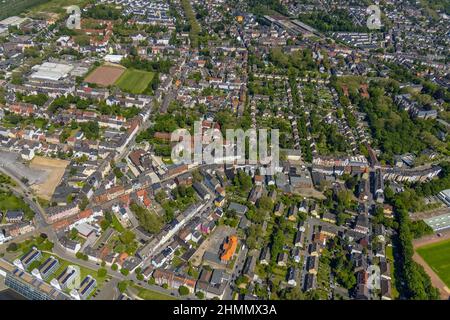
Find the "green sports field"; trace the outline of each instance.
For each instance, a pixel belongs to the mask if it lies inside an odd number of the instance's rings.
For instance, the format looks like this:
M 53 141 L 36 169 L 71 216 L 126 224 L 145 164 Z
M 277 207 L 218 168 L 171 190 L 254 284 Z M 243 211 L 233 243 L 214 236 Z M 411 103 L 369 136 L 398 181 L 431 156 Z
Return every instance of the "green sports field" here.
M 439 277 L 446 285 L 450 287 L 450 240 L 445 240 L 437 243 L 426 245 L 417 249 L 418 254 L 420 255 Z
M 127 69 L 125 73 L 116 81 L 115 85 L 124 91 L 129 92 L 133 94 L 140 94 L 144 92 L 152 80 L 155 73 L 144 71 L 131 69 Z
M 10 16 L 22 14 L 21 13 L 34 6 L 47 2 L 47 0 L 2 0 L 4 1 L 0 1 L 0 20 L 4 19 Z

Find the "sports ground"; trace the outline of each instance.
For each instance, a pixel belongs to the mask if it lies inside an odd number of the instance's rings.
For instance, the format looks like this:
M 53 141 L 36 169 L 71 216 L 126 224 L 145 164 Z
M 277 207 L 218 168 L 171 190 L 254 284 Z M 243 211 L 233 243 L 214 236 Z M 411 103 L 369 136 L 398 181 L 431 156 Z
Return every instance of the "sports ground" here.
M 417 248 L 418 253 L 426 262 L 431 268 L 448 287 L 450 287 L 450 240 L 445 240 L 440 242 L 430 244 Z
M 429 235 L 413 241 L 413 243 L 415 250 L 413 257 L 414 261 L 422 265 L 426 273 L 430 276 L 433 286 L 440 290 L 441 299 L 446 300 L 450 299 L 450 291 L 449 287 L 450 281 L 450 229 L 441 231 L 440 235 L 436 234 Z
M 153 79 L 154 73 L 145 71 L 131 69 L 127 69 L 125 73 L 122 74 L 115 84 L 124 91 L 129 92 L 135 94 L 139 94 L 143 93 Z
M 90 73 L 85 79 L 86 82 L 94 84 L 105 87 L 112 85 L 126 72 L 126 68 L 118 65 L 102 65 Z
M 135 94 L 140 94 L 144 92 L 153 79 L 154 73 L 150 72 L 132 69 L 126 69 L 124 66 L 106 64 L 97 68 L 88 75 L 85 80 L 88 83 L 92 83 L 104 87 L 115 85 L 123 91 Z

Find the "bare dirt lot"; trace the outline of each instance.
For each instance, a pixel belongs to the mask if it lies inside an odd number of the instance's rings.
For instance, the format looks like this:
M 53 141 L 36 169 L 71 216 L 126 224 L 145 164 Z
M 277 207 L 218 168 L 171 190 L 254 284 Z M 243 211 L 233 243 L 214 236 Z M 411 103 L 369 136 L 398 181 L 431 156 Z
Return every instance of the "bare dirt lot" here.
M 324 199 L 326 198 L 323 193 L 312 188 L 295 188 L 294 191 L 294 193 L 304 197 L 310 197 L 318 199 Z
M 47 171 L 47 175 L 46 179 L 42 182 L 38 184 L 33 185 L 32 187 L 36 194 L 40 197 L 46 200 L 50 200 L 53 194 L 55 189 L 60 182 L 63 175 L 64 175 L 65 169 L 69 163 L 69 161 L 36 156 L 30 163 L 30 168 Z
M 418 263 L 423 266 L 427 274 L 430 276 L 433 286 L 439 289 L 442 299 L 448 300 L 450 296 L 450 290 L 434 271 L 418 253 L 414 251 L 413 259 Z M 450 238 L 450 229 L 439 232 L 443 235 L 439 237 L 435 234 L 418 239 L 413 241 L 414 249 L 430 244 L 436 243 Z
M 87 76 L 85 80 L 87 83 L 91 83 L 106 87 L 115 83 L 126 70 L 127 69 L 119 65 L 106 64 L 97 68 Z

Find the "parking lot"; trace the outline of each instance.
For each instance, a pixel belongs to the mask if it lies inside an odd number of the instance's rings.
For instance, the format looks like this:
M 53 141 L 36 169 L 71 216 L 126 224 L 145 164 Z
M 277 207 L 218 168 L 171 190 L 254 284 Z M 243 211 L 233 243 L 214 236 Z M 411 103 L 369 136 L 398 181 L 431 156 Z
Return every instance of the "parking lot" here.
M 11 152 L 4 151 L 0 151 L 0 167 L 4 168 L 6 171 L 18 179 L 26 178 L 30 185 L 44 183 L 47 179 L 48 173 L 44 170 L 32 168 L 23 163 L 21 158 L 19 154 Z

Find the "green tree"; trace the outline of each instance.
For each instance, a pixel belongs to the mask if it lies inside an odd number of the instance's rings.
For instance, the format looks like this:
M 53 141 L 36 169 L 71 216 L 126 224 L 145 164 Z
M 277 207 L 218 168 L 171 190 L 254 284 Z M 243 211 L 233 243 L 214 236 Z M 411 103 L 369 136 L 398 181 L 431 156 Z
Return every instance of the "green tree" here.
M 185 286 L 180 286 L 178 289 L 179 294 L 182 296 L 188 295 L 190 293 L 189 289 Z
M 129 283 L 128 281 L 122 281 L 118 283 L 118 288 L 121 293 L 123 293 L 127 290 Z

